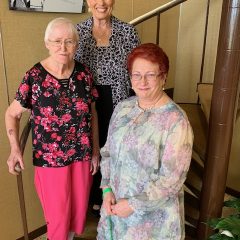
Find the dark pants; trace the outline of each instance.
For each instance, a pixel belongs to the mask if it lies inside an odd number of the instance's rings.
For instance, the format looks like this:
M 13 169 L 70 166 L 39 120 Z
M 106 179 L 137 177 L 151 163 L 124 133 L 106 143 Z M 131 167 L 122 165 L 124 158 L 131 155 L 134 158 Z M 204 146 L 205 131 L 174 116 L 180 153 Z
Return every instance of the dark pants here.
M 108 128 L 111 116 L 113 111 L 112 96 L 111 86 L 109 85 L 98 85 L 96 86 L 99 96 L 99 97 L 96 102 L 96 108 L 98 115 L 99 138 L 99 143 L 101 149 L 105 144 L 107 138 Z M 99 171 L 94 175 L 93 179 L 93 183 L 91 191 L 90 199 L 90 203 L 100 205 L 102 204 L 102 190 L 100 189 L 101 177 L 101 172 Z

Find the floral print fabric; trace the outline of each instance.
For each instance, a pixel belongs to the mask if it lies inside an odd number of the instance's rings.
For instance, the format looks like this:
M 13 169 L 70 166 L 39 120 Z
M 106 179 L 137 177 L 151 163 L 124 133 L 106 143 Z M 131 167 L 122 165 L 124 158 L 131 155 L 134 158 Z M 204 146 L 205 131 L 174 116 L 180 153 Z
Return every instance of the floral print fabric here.
M 79 46 L 76 54 L 75 59 L 86 64 L 92 73 L 96 85 L 104 85 L 111 86 L 111 91 L 113 106 L 114 108 L 118 102 L 129 97 L 130 85 L 130 79 L 129 74 L 127 70 L 127 63 L 126 59 L 131 50 L 140 44 L 140 40 L 137 32 L 135 28 L 131 25 L 122 21 L 115 17 L 111 15 L 111 24 L 112 30 L 111 35 L 109 41 L 109 46 L 102 46 L 100 47 L 96 46 L 96 42 L 92 34 L 93 18 L 91 17 L 84 21 L 76 25 L 80 37 L 79 42 Z
M 126 218 L 122 218 L 115 216 L 107 216 L 105 211 L 102 207 L 100 221 L 98 227 L 98 240 L 106 240 L 110 239 L 111 227 L 114 240 L 172 240 L 184 239 L 184 218 L 183 195 L 183 185 L 189 168 L 191 157 L 193 138 L 192 129 L 184 112 L 178 105 L 171 101 L 165 105 L 160 107 L 145 111 L 138 107 L 137 103 L 137 97 L 133 97 L 117 105 L 112 117 L 109 129 L 107 142 L 101 150 L 102 159 L 101 164 L 102 179 L 101 186 L 110 185 L 116 198 L 116 199 L 127 198 L 130 205 L 134 210 L 133 214 Z
M 91 160 L 92 147 L 91 124 L 91 103 L 97 98 L 97 91 L 93 85 L 93 81 L 90 72 L 81 64 L 75 61 L 75 67 L 66 87 L 56 78 L 44 69 L 40 62 L 34 65 L 25 75 L 16 94 L 16 99 L 23 107 L 31 110 L 32 141 L 33 143 L 33 163 L 35 166 L 48 167 L 59 167 L 66 166 L 76 161 L 87 161 Z

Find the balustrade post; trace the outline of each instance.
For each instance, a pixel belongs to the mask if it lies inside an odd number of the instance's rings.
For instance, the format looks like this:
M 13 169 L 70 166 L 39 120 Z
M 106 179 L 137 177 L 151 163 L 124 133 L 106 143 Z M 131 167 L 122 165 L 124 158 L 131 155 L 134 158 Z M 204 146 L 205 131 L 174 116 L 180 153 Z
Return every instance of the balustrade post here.
M 231 147 L 233 130 L 236 114 L 239 83 L 240 71 L 240 0 L 223 0 L 222 12 L 218 48 L 216 64 L 211 107 L 209 125 L 209 129 L 207 153 L 205 164 L 204 175 L 201 197 L 199 222 L 197 232 L 197 236 L 199 240 L 207 239 L 208 235 L 211 233 L 211 229 L 204 223 L 209 219 L 221 216 L 222 209 L 224 198 Z

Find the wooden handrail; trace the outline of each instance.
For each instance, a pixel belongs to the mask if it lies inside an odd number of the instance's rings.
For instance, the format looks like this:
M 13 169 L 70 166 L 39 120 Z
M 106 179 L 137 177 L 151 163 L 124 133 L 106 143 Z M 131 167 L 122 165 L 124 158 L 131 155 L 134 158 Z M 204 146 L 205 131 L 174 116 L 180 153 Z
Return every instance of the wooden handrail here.
M 20 206 L 22 222 L 24 234 L 24 240 L 29 240 L 28 233 L 28 229 L 26 213 L 25 201 L 24 194 L 23 183 L 22 179 L 22 175 L 21 171 L 17 177 L 18 193 Z M 20 148 L 22 155 L 23 155 L 27 140 L 30 132 L 31 126 L 29 119 L 28 121 L 24 127 L 24 128 L 21 134 L 20 141 Z
M 161 6 L 145 14 L 140 16 L 129 22 L 131 24 L 135 26 L 147 20 L 164 12 L 184 2 L 188 0 L 174 0 Z
M 21 134 L 20 141 L 20 149 L 23 155 L 25 149 L 26 143 L 31 129 L 31 125 L 30 120 L 28 120 Z

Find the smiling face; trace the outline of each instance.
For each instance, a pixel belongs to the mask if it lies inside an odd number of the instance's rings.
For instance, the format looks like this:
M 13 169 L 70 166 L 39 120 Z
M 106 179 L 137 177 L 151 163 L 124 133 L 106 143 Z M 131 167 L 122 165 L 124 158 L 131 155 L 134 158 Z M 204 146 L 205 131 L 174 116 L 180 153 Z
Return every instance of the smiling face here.
M 108 20 L 110 17 L 112 13 L 113 7 L 115 1 L 113 0 L 87 0 L 88 5 L 91 10 L 93 17 L 94 18 L 98 20 Z
M 72 61 L 76 51 L 77 47 L 77 40 L 72 31 L 69 27 L 69 26 L 70 25 L 62 23 L 64 24 L 59 24 L 55 26 L 54 27 L 50 33 L 47 40 L 45 42 L 46 47 L 49 51 L 49 54 L 52 59 L 56 62 L 60 64 L 67 64 Z
M 142 58 L 136 58 L 133 63 L 132 68 L 131 75 L 131 79 L 132 87 L 134 91 L 138 97 L 141 102 L 147 103 L 156 102 L 154 101 L 160 97 L 163 91 L 163 86 L 165 83 L 166 78 L 166 74 L 161 73 L 159 69 L 159 65 L 150 61 L 146 60 Z

